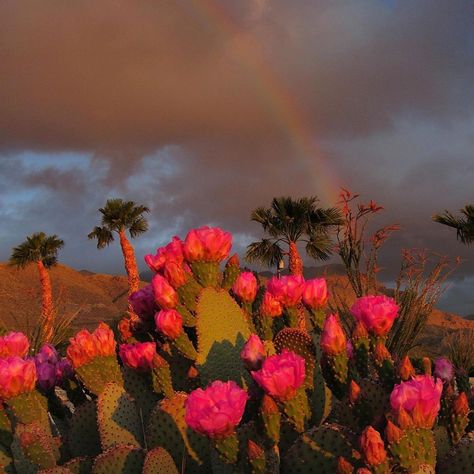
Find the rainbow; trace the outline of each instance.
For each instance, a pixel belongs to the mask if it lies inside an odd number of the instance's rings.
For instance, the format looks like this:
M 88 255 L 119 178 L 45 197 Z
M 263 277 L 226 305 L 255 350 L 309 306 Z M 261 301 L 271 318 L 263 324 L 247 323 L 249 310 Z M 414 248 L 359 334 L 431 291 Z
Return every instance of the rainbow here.
M 304 166 L 307 174 L 315 184 L 315 190 L 311 193 L 319 196 L 326 205 L 334 205 L 338 199 L 340 185 L 328 159 L 323 156 L 303 111 L 286 86 L 269 64 L 264 59 L 255 42 L 250 49 L 244 44 L 236 44 L 236 53 L 242 67 L 246 68 L 254 79 L 257 89 L 277 120 L 293 146 L 294 152 L 294 159 Z M 238 26 L 222 5 L 213 0 L 192 0 L 192 4 L 196 14 L 225 39 L 234 38 L 240 31 Z

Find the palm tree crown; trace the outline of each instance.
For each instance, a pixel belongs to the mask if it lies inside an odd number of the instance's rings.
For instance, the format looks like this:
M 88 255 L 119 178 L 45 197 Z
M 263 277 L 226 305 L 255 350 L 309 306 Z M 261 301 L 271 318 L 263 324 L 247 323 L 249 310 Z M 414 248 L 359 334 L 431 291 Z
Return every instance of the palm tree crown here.
M 25 241 L 18 246 L 13 248 L 12 254 L 9 261 L 10 265 L 16 266 L 22 268 L 32 263 L 42 262 L 45 268 L 50 268 L 57 264 L 57 256 L 58 250 L 64 246 L 64 241 L 60 239 L 55 235 L 48 236 L 43 232 L 39 232 L 28 236 Z
M 457 237 L 463 244 L 471 244 L 474 240 L 474 205 L 467 205 L 459 211 L 462 213 L 463 217 L 457 217 L 448 211 L 446 210 L 444 214 L 438 214 L 432 217 L 434 221 L 456 229 L 457 231 Z
M 270 208 L 259 207 L 252 212 L 251 219 L 261 224 L 264 230 L 270 236 L 257 242 L 251 243 L 247 248 L 246 259 L 252 262 L 257 262 L 270 266 L 277 265 L 282 258 L 289 253 L 283 249 L 282 244 L 287 244 L 290 248 L 300 241 L 305 242 L 306 251 L 312 258 L 324 260 L 330 256 L 332 242 L 329 235 L 331 228 L 342 223 L 340 212 L 337 208 L 321 208 L 317 207 L 318 198 L 313 196 L 295 199 L 288 197 L 273 198 Z
M 102 215 L 102 225 L 94 227 L 92 232 L 87 235 L 89 239 L 97 238 L 97 248 L 103 248 L 111 243 L 114 239 L 113 232 L 119 233 L 128 228 L 131 237 L 133 238 L 147 231 L 148 227 L 148 223 L 143 214 L 149 212 L 149 208 L 142 205 L 137 205 L 132 201 L 124 201 L 121 199 L 108 199 L 104 208 L 98 209 Z

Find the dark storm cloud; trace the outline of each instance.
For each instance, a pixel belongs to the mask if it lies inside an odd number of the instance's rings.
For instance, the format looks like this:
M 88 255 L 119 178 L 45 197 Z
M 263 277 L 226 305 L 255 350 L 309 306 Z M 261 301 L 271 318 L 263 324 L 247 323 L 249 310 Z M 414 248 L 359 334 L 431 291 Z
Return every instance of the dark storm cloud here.
M 226 136 L 230 139 L 275 137 L 283 132 L 268 101 L 266 70 L 275 70 L 299 105 L 305 109 L 317 133 L 367 133 L 387 127 L 399 113 L 407 112 L 446 119 L 466 115 L 472 108 L 474 70 L 472 38 L 468 37 L 473 14 L 471 1 L 434 2 L 430 1 L 396 2 L 390 7 L 383 1 L 334 2 L 328 1 L 240 1 L 215 1 L 215 10 L 225 12 L 210 16 L 198 2 L 83 0 L 62 3 L 52 0 L 10 1 L 0 3 L 0 61 L 2 72 L 0 87 L 0 146 L 5 149 L 90 150 L 105 155 L 129 149 L 132 157 L 166 144 Z

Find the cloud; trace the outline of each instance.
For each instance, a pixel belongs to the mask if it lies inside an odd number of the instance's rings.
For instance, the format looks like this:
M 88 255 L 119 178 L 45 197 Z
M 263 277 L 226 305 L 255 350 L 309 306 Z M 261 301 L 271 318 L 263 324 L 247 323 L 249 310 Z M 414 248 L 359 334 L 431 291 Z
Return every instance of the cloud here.
M 456 210 L 472 200 L 473 165 L 474 37 L 469 20 L 471 2 L 459 0 L 447 2 L 355 1 L 217 0 L 210 2 L 129 1 L 119 0 L 60 2 L 53 0 L 0 1 L 0 104 L 0 216 L 2 220 L 0 260 L 27 234 L 41 229 L 61 235 L 66 241 L 61 260 L 78 268 L 122 272 L 121 255 L 117 245 L 98 253 L 85 236 L 99 220 L 97 210 L 110 197 L 120 196 L 151 206 L 150 231 L 136 242 L 138 259 L 176 234 L 183 236 L 190 227 L 206 224 L 220 225 L 235 233 L 237 251 L 262 234 L 258 225 L 249 221 L 250 210 L 280 195 L 319 195 L 324 206 L 333 205 L 338 186 L 346 186 L 384 204 L 387 210 L 380 218 L 380 224 L 398 222 L 404 229 L 388 243 L 381 260 L 390 279 L 398 266 L 401 247 L 423 246 L 453 256 L 460 254 L 466 261 L 459 273 L 459 279 L 474 274 L 472 249 L 457 243 L 453 231 L 431 222 L 430 215 L 446 208 Z
M 0 147 L 4 149 L 83 150 L 120 159 L 120 154 L 138 158 L 165 145 L 226 137 L 230 141 L 251 140 L 275 140 L 286 136 L 287 130 L 282 121 L 289 112 L 281 103 L 287 93 L 304 113 L 309 126 L 318 134 L 367 134 L 390 127 L 398 114 L 408 113 L 448 120 L 464 116 L 472 109 L 474 65 L 467 12 L 471 2 L 456 0 L 445 2 L 394 2 L 392 7 L 381 1 L 337 2 L 222 0 L 204 3 L 194 2 L 91 0 L 60 2 L 53 0 L 26 0 L 21 2 L 6 1 L 0 3 L 0 62 L 2 66 L 2 80 L 0 84 Z

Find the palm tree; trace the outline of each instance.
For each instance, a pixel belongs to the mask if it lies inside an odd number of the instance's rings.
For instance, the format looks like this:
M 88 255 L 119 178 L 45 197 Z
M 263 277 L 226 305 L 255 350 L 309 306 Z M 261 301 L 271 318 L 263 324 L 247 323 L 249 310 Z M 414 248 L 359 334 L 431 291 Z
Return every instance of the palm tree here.
M 25 241 L 13 249 L 9 264 L 19 268 L 23 268 L 30 264 L 35 263 L 38 269 L 42 291 L 42 330 L 44 342 L 49 342 L 53 335 L 54 313 L 51 280 L 48 270 L 57 264 L 57 256 L 58 250 L 64 246 L 64 242 L 55 235 L 48 236 L 43 232 L 39 232 L 27 237 Z
M 444 214 L 438 214 L 432 217 L 434 221 L 456 229 L 457 231 L 457 237 L 463 244 L 471 244 L 474 240 L 474 205 L 467 205 L 462 209 L 460 211 L 464 217 L 455 217 L 453 214 L 446 210 Z
M 97 239 L 97 248 L 101 249 L 107 246 L 114 241 L 114 233 L 118 234 L 124 259 L 125 269 L 128 277 L 129 291 L 129 295 L 139 289 L 139 285 L 140 279 L 134 251 L 133 247 L 127 237 L 126 232 L 127 228 L 131 238 L 135 238 L 148 230 L 148 223 L 143 214 L 149 212 L 149 208 L 145 206 L 139 205 L 132 201 L 124 201 L 121 199 L 108 199 L 104 208 L 100 208 L 99 211 L 102 215 L 101 226 L 94 227 L 93 231 L 88 234 L 88 239 Z M 129 303 L 129 310 L 132 319 L 136 317 Z
M 297 242 L 304 242 L 307 254 L 316 259 L 324 260 L 330 257 L 332 243 L 329 233 L 332 228 L 342 223 L 340 212 L 337 208 L 323 208 L 317 207 L 318 198 L 313 196 L 294 200 L 290 197 L 273 198 L 270 208 L 259 207 L 252 212 L 251 219 L 261 224 L 265 232 L 270 236 L 247 246 L 246 259 L 251 262 L 258 262 L 268 266 L 278 265 L 285 255 L 289 255 L 289 265 L 290 273 L 294 275 L 303 275 L 303 263 L 297 248 Z

